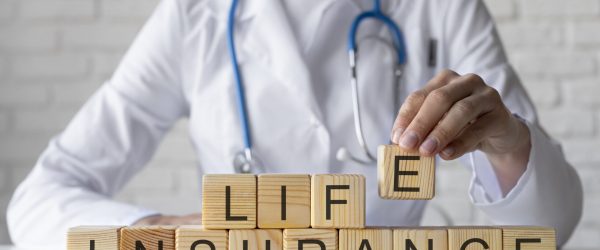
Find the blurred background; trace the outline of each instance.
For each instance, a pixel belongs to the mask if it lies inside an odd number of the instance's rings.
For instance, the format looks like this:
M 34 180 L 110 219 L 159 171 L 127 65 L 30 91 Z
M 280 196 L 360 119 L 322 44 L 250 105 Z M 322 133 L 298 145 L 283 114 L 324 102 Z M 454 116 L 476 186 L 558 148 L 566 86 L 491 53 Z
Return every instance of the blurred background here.
M 15 188 L 26 176 L 51 137 L 59 133 L 87 98 L 109 77 L 137 32 L 158 1 L 154 0 L 0 0 L 0 244 L 10 244 L 5 218 L 6 207 Z M 542 124 L 553 137 L 562 142 L 567 158 L 578 170 L 584 186 L 585 204 L 583 218 L 566 249 L 600 249 L 600 217 L 597 212 L 600 207 L 600 68 L 600 0 L 487 0 L 488 6 L 496 20 L 506 48 L 511 60 L 538 108 Z M 187 137 L 186 122 L 182 121 L 168 135 L 150 165 L 118 195 L 118 199 L 150 207 L 166 213 L 180 214 L 199 211 L 200 197 L 194 155 Z M 438 225 L 445 223 L 442 215 L 435 207 L 442 207 L 456 224 L 486 224 L 485 216 L 471 206 L 467 194 L 470 173 L 456 162 L 449 162 L 440 167 L 437 176 L 437 195 L 426 213 L 423 224 Z

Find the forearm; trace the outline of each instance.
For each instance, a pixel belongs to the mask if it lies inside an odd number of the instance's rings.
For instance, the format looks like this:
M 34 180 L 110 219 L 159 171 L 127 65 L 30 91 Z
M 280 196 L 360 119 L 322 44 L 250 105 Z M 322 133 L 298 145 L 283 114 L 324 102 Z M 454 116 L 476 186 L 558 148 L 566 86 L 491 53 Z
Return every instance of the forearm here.
M 530 132 L 526 125 L 522 122 L 517 120 L 515 127 L 519 135 L 515 138 L 519 138 L 517 145 L 512 152 L 494 154 L 496 153 L 487 153 L 486 155 L 493 168 L 502 192 L 503 196 L 505 196 L 514 188 L 518 181 L 526 170 L 530 158 L 531 146 L 531 137 Z

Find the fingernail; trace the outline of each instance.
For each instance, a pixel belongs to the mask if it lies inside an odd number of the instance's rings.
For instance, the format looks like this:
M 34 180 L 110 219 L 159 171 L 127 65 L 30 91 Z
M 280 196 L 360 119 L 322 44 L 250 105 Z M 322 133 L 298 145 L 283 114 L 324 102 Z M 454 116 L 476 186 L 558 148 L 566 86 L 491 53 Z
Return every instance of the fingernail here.
M 396 144 L 398 144 L 400 138 L 404 130 L 403 128 L 398 128 L 394 130 L 392 137 L 392 142 Z
M 426 154 L 432 154 L 436 149 L 438 145 L 438 141 L 433 138 L 429 137 L 423 142 L 420 147 L 420 151 L 425 153 Z
M 418 138 L 415 132 L 411 131 L 405 132 L 401 139 L 399 145 L 404 148 L 409 149 L 413 149 L 416 145 L 418 141 Z
M 455 149 L 451 146 L 449 146 L 445 148 L 442 152 L 442 154 L 446 155 L 447 156 L 451 156 L 455 153 Z

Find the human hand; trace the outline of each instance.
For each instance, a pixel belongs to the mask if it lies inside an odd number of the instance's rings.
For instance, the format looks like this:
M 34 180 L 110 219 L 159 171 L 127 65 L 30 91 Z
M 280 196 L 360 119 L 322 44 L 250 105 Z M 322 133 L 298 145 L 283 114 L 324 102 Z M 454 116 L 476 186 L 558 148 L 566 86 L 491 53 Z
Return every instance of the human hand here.
M 146 217 L 141 219 L 133 224 L 137 226 L 146 225 L 198 225 L 202 224 L 202 218 L 201 214 L 197 213 L 198 214 L 191 214 L 183 216 L 175 216 L 155 215 Z
M 406 100 L 400 109 L 392 130 L 392 141 L 407 151 L 417 151 L 424 156 L 432 156 L 439 153 L 444 160 L 451 160 L 477 149 L 483 151 L 490 157 L 498 157 L 513 153 L 518 150 L 526 149 L 527 161 L 529 153 L 530 141 L 528 128 L 509 111 L 502 101 L 498 92 L 493 88 L 489 86 L 478 75 L 470 74 L 462 76 L 450 70 L 444 70 L 427 83 L 425 87 L 411 94 Z

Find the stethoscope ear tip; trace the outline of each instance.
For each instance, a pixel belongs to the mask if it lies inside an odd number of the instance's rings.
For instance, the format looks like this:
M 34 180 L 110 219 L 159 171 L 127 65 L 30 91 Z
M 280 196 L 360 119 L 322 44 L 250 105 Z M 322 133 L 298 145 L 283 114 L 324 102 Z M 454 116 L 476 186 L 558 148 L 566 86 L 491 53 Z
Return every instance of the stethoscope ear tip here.
M 336 157 L 338 161 L 346 161 L 350 158 L 348 150 L 344 147 L 340 147 L 342 148 L 339 148 L 336 154 Z

